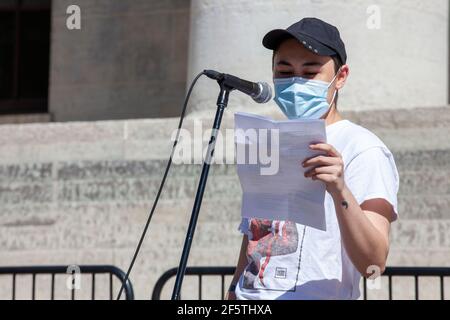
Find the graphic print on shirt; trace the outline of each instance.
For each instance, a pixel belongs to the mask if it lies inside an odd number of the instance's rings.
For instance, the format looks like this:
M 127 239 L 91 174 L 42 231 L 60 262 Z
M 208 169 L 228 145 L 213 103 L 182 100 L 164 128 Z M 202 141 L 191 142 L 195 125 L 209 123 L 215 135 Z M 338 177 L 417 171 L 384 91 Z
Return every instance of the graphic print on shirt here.
M 296 224 L 289 221 L 276 221 L 252 218 L 249 222 L 249 244 L 247 248 L 247 255 L 249 263 L 244 272 L 243 283 L 243 288 L 248 289 L 273 290 L 295 290 L 297 280 L 300 267 L 301 243 L 303 236 L 300 239 Z M 277 264 L 277 258 L 283 256 L 282 261 L 290 263 Z

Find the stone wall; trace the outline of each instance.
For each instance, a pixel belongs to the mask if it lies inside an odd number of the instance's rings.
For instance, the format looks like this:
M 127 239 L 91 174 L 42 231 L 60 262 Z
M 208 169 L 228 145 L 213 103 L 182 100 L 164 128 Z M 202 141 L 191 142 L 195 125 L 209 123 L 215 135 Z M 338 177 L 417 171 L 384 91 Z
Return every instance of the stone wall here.
M 166 119 L 11 125 L 0 125 L 0 265 L 82 264 L 113 264 L 125 270 L 128 266 L 159 184 L 171 146 L 170 138 L 177 125 L 177 118 Z M 450 107 L 345 113 L 346 117 L 372 130 L 383 139 L 393 152 L 400 174 L 399 208 L 400 220 L 393 225 L 389 265 L 406 266 L 449 266 L 450 256 L 450 129 Z M 149 298 L 155 282 L 164 271 L 178 265 L 201 165 L 175 165 L 168 178 L 166 187 L 131 278 L 135 287 L 137 299 Z M 213 165 L 188 265 L 221 266 L 235 265 L 241 237 L 237 229 L 240 218 L 240 200 L 241 192 L 234 165 Z M 220 279 L 204 280 L 204 294 L 211 298 L 220 298 Z M 411 278 L 393 293 L 398 297 L 413 297 Z M 186 278 L 185 298 L 197 298 L 196 280 Z M 10 281 L 0 277 L 0 297 L 5 298 L 10 294 Z M 423 281 L 426 297 L 438 297 L 437 287 Z M 38 281 L 39 297 L 48 297 L 47 284 Z M 232 112 L 227 112 L 222 128 L 232 128 Z M 64 296 L 65 278 L 58 281 L 58 288 Z M 210 118 L 198 119 L 208 129 L 212 122 Z M 164 290 L 164 297 L 170 297 L 172 281 Z M 24 285 L 18 294 L 27 297 L 28 285 Z M 87 286 L 76 295 L 87 296 L 90 290 Z M 192 118 L 186 122 L 186 128 L 192 130 L 194 123 Z M 376 296 L 385 297 L 383 292 L 370 292 Z
M 338 26 L 347 48 L 350 77 L 346 86 L 340 93 L 344 110 L 390 109 L 440 106 L 448 104 L 448 83 L 449 63 L 448 58 L 449 36 L 448 31 L 449 11 L 448 0 L 423 1 L 419 0 L 360 0 L 356 1 L 306 0 L 232 0 L 228 1 L 188 0 L 159 1 L 155 0 L 106 0 L 98 1 L 80 0 L 76 2 L 81 8 L 82 30 L 67 30 L 66 25 L 66 9 L 72 2 L 68 0 L 53 1 L 52 23 L 49 109 L 54 121 L 79 121 L 177 116 L 188 82 L 203 69 L 215 69 L 256 81 L 271 81 L 271 52 L 261 45 L 262 36 L 273 28 L 284 28 L 306 16 L 316 16 Z M 193 92 L 193 109 L 197 112 L 208 110 L 215 102 L 214 83 L 206 83 L 204 90 Z M 250 109 L 253 105 L 242 95 L 232 95 L 230 107 Z M 379 28 L 368 28 L 368 21 L 375 12 L 379 13 Z M 267 111 L 269 106 L 260 106 L 259 110 Z
M 50 85 L 49 110 L 55 121 L 103 120 L 176 116 L 184 96 L 186 83 L 187 61 L 187 51 L 189 35 L 189 13 L 190 1 L 186 0 L 161 1 L 157 0 L 103 0 L 99 1 L 83 0 L 59 0 L 53 1 L 52 10 Z M 68 30 L 66 26 L 66 7 L 76 3 L 81 9 L 81 30 Z
M 393 152 L 400 174 L 399 209 L 400 219 L 392 227 L 392 244 L 388 265 L 411 266 L 450 266 L 450 110 L 448 104 L 448 0 L 353 1 L 297 0 L 274 1 L 136 0 L 77 0 L 82 12 L 82 31 L 66 29 L 66 8 L 72 1 L 53 1 L 52 13 L 50 103 L 51 119 L 58 121 L 80 121 L 146 118 L 155 119 L 8 125 L 0 125 L 0 265 L 81 264 L 113 264 L 125 270 L 128 266 L 159 185 L 172 144 L 170 139 L 179 120 L 175 118 L 163 118 L 177 115 L 186 89 L 186 81 L 205 68 L 212 68 L 254 80 L 271 81 L 271 52 L 260 46 L 263 35 L 272 28 L 285 27 L 305 16 L 316 16 L 337 25 L 347 46 L 351 75 L 345 88 L 340 94 L 340 106 L 346 117 L 372 130 L 383 139 Z M 152 224 L 131 277 L 138 299 L 149 298 L 155 282 L 164 271 L 178 265 L 200 171 L 200 165 L 178 165 L 173 167 Z M 221 266 L 236 264 L 241 237 L 238 231 L 241 192 L 234 165 L 213 165 L 188 265 Z M 217 84 L 202 79 L 193 94 L 190 113 L 185 125 L 191 129 L 200 121 L 205 129 L 210 127 L 217 93 Z M 272 103 L 257 107 L 244 95 L 233 92 L 222 128 L 232 128 L 232 113 L 237 110 L 249 110 L 278 118 L 280 114 Z M 381 10 L 381 29 L 373 30 L 366 28 L 369 5 L 378 5 Z M 394 297 L 412 298 L 413 281 L 396 280 Z M 220 279 L 204 280 L 204 293 L 211 298 L 220 298 Z M 425 289 L 423 297 L 438 297 L 436 278 L 420 282 Z M 184 298 L 197 298 L 196 280 L 185 278 Z M 18 297 L 30 297 L 30 278 L 18 279 Z M 0 298 L 10 298 L 10 279 L 0 276 Z M 48 285 L 43 276 L 37 281 L 38 298 L 49 298 Z M 65 275 L 57 278 L 57 291 L 69 298 L 65 285 Z M 85 284 L 76 296 L 89 297 L 88 277 L 84 277 Z M 50 116 L 31 116 L 29 121 L 48 121 Z M 163 296 L 170 297 L 173 280 L 165 289 Z M 375 297 L 386 297 L 386 291 L 370 292 Z M 98 287 L 106 287 L 106 279 L 98 279 Z M 0 122 L 12 122 L 7 117 Z

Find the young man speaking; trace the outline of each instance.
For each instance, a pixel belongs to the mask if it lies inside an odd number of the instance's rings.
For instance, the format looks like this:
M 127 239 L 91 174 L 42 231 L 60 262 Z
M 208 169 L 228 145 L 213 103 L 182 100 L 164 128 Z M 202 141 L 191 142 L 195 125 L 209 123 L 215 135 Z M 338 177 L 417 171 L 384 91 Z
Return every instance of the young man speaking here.
M 273 51 L 273 77 L 275 92 L 275 102 L 288 119 L 325 119 L 326 125 L 327 143 L 311 145 L 311 149 L 323 151 L 327 154 L 307 159 L 299 159 L 299 170 L 306 168 L 305 177 L 323 182 L 326 186 L 325 206 L 326 222 L 326 232 L 289 221 L 276 221 L 243 218 L 239 229 L 243 234 L 242 246 L 236 271 L 228 293 L 228 299 L 356 299 L 360 296 L 359 285 L 361 277 L 384 272 L 389 249 L 389 235 L 390 225 L 397 217 L 397 194 L 399 186 L 399 178 L 393 155 L 381 140 L 373 132 L 342 118 L 337 109 L 338 91 L 343 88 L 349 74 L 345 46 L 336 27 L 316 18 L 305 18 L 284 30 L 273 30 L 264 36 L 263 45 Z

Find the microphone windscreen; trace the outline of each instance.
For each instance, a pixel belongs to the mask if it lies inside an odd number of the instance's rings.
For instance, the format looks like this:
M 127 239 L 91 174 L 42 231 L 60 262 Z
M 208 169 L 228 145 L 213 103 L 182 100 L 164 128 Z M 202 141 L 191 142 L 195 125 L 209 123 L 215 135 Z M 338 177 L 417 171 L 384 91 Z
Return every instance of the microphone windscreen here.
M 271 100 L 272 96 L 272 87 L 268 84 L 265 82 L 258 82 L 258 86 L 260 87 L 260 92 L 257 96 L 253 97 L 254 101 L 258 103 L 266 103 Z

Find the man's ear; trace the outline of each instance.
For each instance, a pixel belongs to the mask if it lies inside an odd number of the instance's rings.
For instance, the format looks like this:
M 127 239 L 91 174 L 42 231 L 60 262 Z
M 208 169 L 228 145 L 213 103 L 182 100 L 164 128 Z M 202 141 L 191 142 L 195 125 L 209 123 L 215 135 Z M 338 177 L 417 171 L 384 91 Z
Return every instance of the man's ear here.
M 347 64 L 346 64 L 342 66 L 341 65 L 340 71 L 337 77 L 336 86 L 335 86 L 337 90 L 339 90 L 344 87 L 344 86 L 349 74 L 349 68 Z

